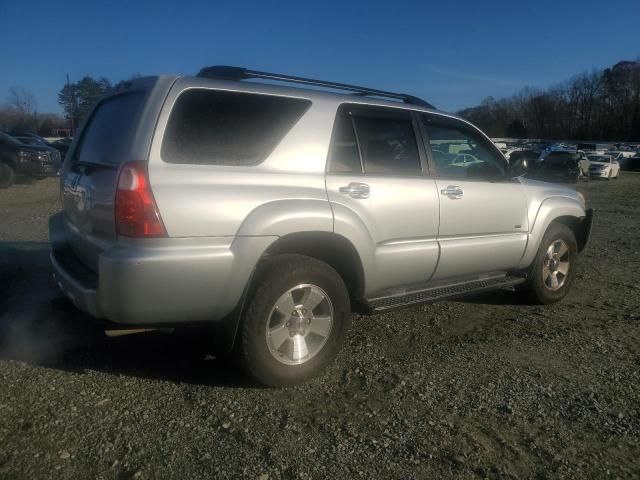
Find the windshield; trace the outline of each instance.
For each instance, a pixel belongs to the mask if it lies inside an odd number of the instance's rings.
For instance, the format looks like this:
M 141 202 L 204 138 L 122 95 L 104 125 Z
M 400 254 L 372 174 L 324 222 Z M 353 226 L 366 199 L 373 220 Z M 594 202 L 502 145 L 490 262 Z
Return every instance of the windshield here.
M 591 155 L 587 157 L 589 158 L 588 159 L 593 162 L 600 162 L 609 163 L 610 160 L 609 157 L 595 155 Z
M 578 160 L 577 154 L 567 153 L 563 153 L 561 154 L 550 154 L 544 159 L 544 163 L 548 165 L 559 166 L 572 166 L 576 164 Z
M 0 142 L 7 144 L 18 145 L 22 145 L 24 144 L 13 137 L 4 133 L 0 132 Z
M 43 143 L 38 139 L 31 137 L 15 137 L 16 139 L 25 144 L 30 145 L 43 145 Z

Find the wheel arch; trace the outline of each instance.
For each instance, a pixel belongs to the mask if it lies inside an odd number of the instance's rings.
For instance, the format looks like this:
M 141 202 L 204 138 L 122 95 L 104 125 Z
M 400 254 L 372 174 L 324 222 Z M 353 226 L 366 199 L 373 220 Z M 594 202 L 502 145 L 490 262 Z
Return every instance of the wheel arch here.
M 365 282 L 364 270 L 361 259 L 354 245 L 347 238 L 332 232 L 314 231 L 292 233 L 281 237 L 270 245 L 259 262 L 264 262 L 270 260 L 279 255 L 286 254 L 296 254 L 308 256 L 322 261 L 334 268 L 343 279 L 346 285 L 352 300 L 361 298 L 364 292 Z
M 556 223 L 562 224 L 571 229 L 575 236 L 578 246 L 578 252 L 583 251 L 587 243 L 589 234 L 590 226 L 587 229 L 587 222 L 586 217 L 578 217 L 565 215 L 554 218 L 549 225 Z
M 15 170 L 16 166 L 16 158 L 14 158 L 14 156 L 7 154 L 4 154 L 0 155 L 0 163 L 3 163 Z
M 577 200 L 572 198 L 560 196 L 555 196 L 546 199 L 541 203 L 531 227 L 529 234 L 529 241 L 527 247 L 519 265 L 523 269 L 528 268 L 533 261 L 546 231 L 553 222 L 564 224 L 573 231 L 578 243 L 578 251 L 582 251 L 587 244 L 591 228 L 592 210 L 585 210 L 584 206 Z
M 229 351 L 234 347 L 237 341 L 237 334 L 243 312 L 247 301 L 255 291 L 261 277 L 273 267 L 273 262 L 277 261 L 279 256 L 290 254 L 296 254 L 311 257 L 325 262 L 335 269 L 345 282 L 351 302 L 352 308 L 359 309 L 358 299 L 362 298 L 365 286 L 365 278 L 362 262 L 354 245 L 346 238 L 333 232 L 315 231 L 293 232 L 283 236 L 270 243 L 258 259 L 249 276 L 240 299 L 230 313 L 222 321 L 210 327 L 215 329 L 214 337 L 218 339 L 217 349 L 221 351 Z

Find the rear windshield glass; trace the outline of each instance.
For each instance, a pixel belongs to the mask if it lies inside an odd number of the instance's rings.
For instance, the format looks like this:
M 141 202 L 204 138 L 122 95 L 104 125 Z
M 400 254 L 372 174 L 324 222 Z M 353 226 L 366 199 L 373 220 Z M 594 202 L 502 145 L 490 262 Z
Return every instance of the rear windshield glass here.
M 544 160 L 546 164 L 553 165 L 572 165 L 578 162 L 579 158 L 576 154 L 568 153 L 562 153 L 560 154 L 549 154 L 545 160 Z
M 161 154 L 164 161 L 171 163 L 223 165 L 250 165 L 258 163 L 269 154 L 310 105 L 309 101 L 305 100 L 266 95 L 196 89 L 191 89 L 180 95 L 170 116 L 163 141 Z
M 138 121 L 143 106 L 144 95 L 141 91 L 117 96 L 102 102 L 92 116 L 88 124 L 84 129 L 78 150 L 73 157 L 76 162 L 119 164 L 125 160 L 125 151 Z

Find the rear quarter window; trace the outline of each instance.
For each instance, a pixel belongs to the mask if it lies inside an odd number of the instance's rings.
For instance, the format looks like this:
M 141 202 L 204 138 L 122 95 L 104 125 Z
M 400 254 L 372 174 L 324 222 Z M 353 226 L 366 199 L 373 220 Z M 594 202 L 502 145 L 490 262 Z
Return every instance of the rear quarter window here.
M 303 99 L 257 94 L 197 89 L 186 90 L 179 96 L 170 115 L 163 140 L 161 154 L 164 161 L 169 163 L 242 166 L 255 165 L 266 158 L 308 108 L 311 102 Z
M 85 163 L 112 164 L 117 165 L 127 159 L 125 154 L 138 123 L 144 104 L 145 95 L 143 91 L 118 95 L 107 99 L 98 104 L 82 133 L 81 139 L 77 150 L 73 160 Z

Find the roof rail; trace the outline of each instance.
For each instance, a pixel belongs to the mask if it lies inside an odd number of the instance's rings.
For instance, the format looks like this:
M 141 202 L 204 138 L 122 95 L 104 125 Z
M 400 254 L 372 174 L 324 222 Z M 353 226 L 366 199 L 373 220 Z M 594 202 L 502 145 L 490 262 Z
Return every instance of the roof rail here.
M 430 108 L 435 108 L 433 105 L 415 96 L 356 86 L 342 83 L 332 82 L 288 75 L 250 70 L 242 67 L 226 66 L 213 66 L 202 68 L 198 74 L 199 77 L 238 81 L 252 78 L 263 79 L 316 86 L 347 91 L 360 95 L 367 96 L 372 96 L 396 99 L 408 104 Z

